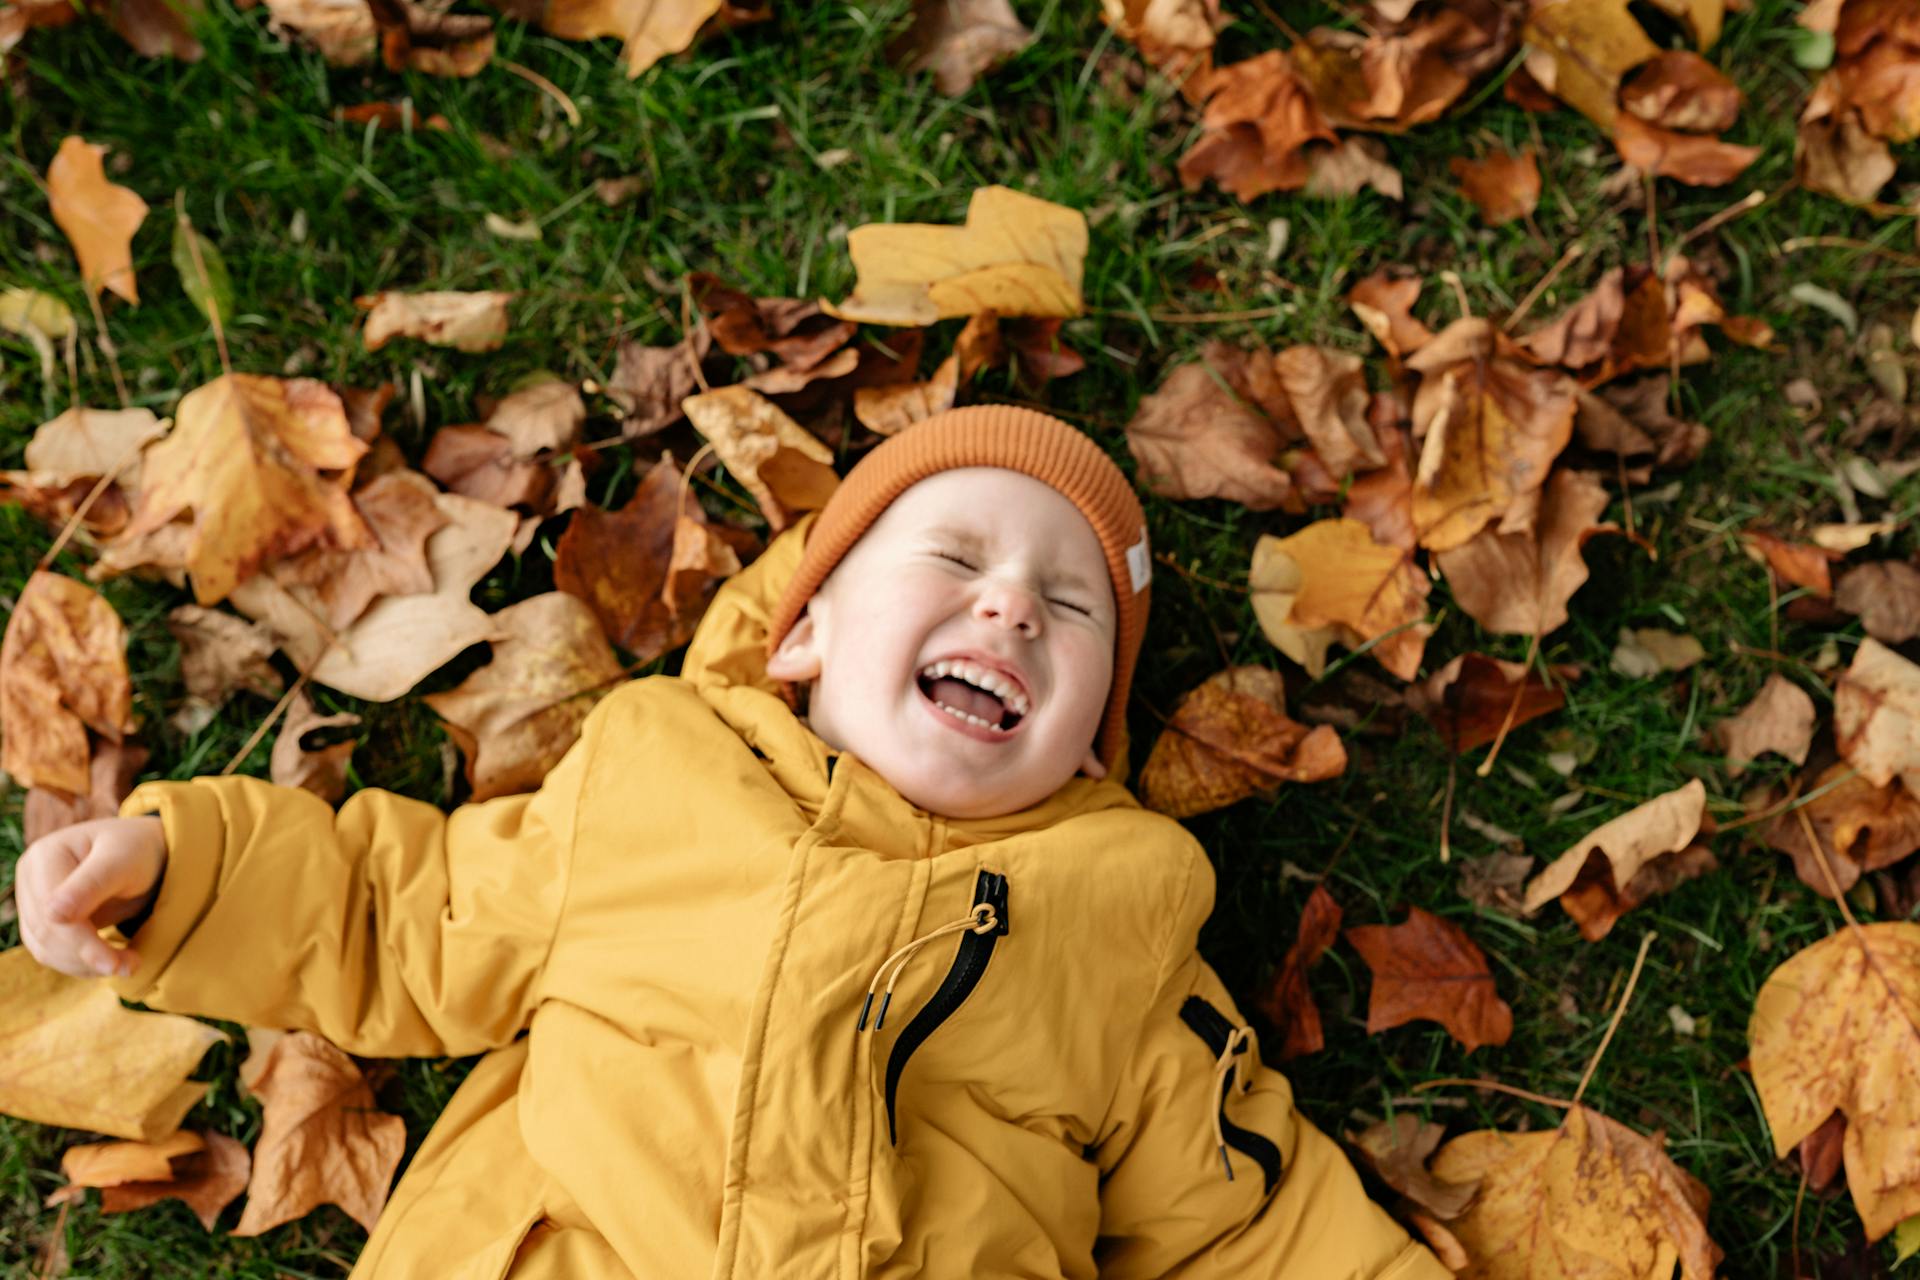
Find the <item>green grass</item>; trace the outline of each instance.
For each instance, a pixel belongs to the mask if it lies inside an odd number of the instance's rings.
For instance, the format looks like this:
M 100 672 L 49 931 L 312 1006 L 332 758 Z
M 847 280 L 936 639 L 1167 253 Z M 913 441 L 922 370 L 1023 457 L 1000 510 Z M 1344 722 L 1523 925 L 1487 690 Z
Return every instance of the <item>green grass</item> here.
M 427 430 L 396 409 L 387 426 L 416 461 L 432 427 L 473 420 L 476 395 L 498 395 L 534 369 L 605 380 L 620 338 L 676 339 L 682 274 L 707 269 L 754 293 L 842 296 L 851 285 L 844 229 L 874 220 L 958 221 L 973 187 L 1000 181 L 1089 211 L 1088 314 L 1065 328 L 1090 367 L 1048 389 L 1049 403 L 1126 458 L 1121 431 L 1139 398 L 1206 340 L 1316 341 L 1366 354 L 1377 386 L 1385 367 L 1341 299 L 1352 281 L 1381 264 L 1410 263 L 1429 281 L 1418 312 L 1436 327 L 1457 313 L 1438 272 L 1456 271 L 1476 312 L 1510 309 L 1578 236 L 1588 251 L 1535 306 L 1542 320 L 1583 294 L 1607 266 L 1646 259 L 1647 219 L 1631 200 L 1602 195 L 1612 149 L 1577 115 L 1528 116 L 1487 92 L 1473 110 L 1389 141 L 1407 199 L 1267 197 L 1252 204 L 1180 188 L 1173 167 L 1194 126 L 1158 83 L 1127 87 L 1136 56 L 1075 3 L 1017 3 L 1040 38 L 1028 53 L 958 101 L 888 67 L 883 51 L 906 5 L 782 4 L 773 23 L 722 37 L 628 82 L 607 44 L 576 46 L 503 22 L 499 52 L 553 80 L 580 108 L 578 129 L 533 86 L 496 68 L 467 82 L 335 69 L 266 35 L 264 13 L 213 0 L 196 66 L 137 58 L 98 22 L 30 36 L 19 94 L 5 97 L 0 281 L 56 292 L 84 316 L 74 265 L 35 181 L 66 132 L 107 144 L 131 162 L 118 176 L 157 208 L 135 243 L 143 305 L 106 304 L 134 401 L 162 413 L 220 368 L 213 345 L 169 266 L 165 208 L 175 192 L 230 265 L 239 306 L 229 334 L 236 367 L 365 385 L 421 375 Z M 1586 1098 L 1621 1121 L 1666 1133 L 1671 1153 L 1713 1191 L 1712 1228 L 1734 1276 L 1785 1275 L 1798 1174 L 1773 1155 L 1742 1060 L 1752 998 L 1771 969 L 1833 927 L 1832 909 L 1796 882 L 1786 859 L 1730 836 L 1715 843 L 1724 868 L 1630 914 L 1602 944 L 1586 945 L 1555 908 L 1525 923 L 1472 908 L 1437 853 L 1447 754 L 1425 723 L 1381 706 L 1348 741 L 1354 764 L 1341 779 L 1257 798 L 1191 823 L 1219 867 L 1219 902 L 1202 947 L 1246 1005 L 1286 948 L 1310 883 L 1351 835 L 1328 880 L 1352 924 L 1395 920 L 1417 903 L 1465 925 L 1486 950 L 1517 1021 L 1510 1044 L 1468 1055 L 1427 1024 L 1365 1036 L 1365 968 L 1341 945 L 1314 971 L 1329 1047 L 1289 1067 L 1307 1113 L 1333 1132 L 1406 1105 L 1415 1084 L 1437 1076 L 1487 1076 L 1555 1096 L 1570 1094 L 1598 1043 L 1642 933 L 1658 932 L 1634 1002 Z M 1740 554 L 1735 532 L 1752 520 L 1790 529 L 1841 515 L 1830 471 L 1870 383 L 1832 321 L 1787 299 L 1792 283 L 1812 280 L 1902 333 L 1916 296 L 1912 267 L 1844 248 L 1784 253 L 1789 238 L 1830 234 L 1910 250 L 1913 219 L 1881 220 L 1790 188 L 1793 118 L 1810 82 L 1786 57 L 1791 2 L 1755 0 L 1713 55 L 1750 96 L 1731 138 L 1766 150 L 1738 184 L 1705 192 L 1660 182 L 1655 221 L 1663 246 L 1752 188 L 1774 196 L 1695 245 L 1733 309 L 1773 321 L 1781 350 L 1762 354 L 1717 343 L 1714 363 L 1685 371 L 1680 401 L 1715 433 L 1706 457 L 1635 492 L 1634 517 L 1660 557 L 1607 538 L 1590 545 L 1593 578 L 1541 657 L 1584 667 L 1563 713 L 1517 730 L 1488 779 L 1460 768 L 1456 807 L 1512 831 L 1545 858 L 1630 805 L 1701 776 L 1723 821 L 1748 783 L 1785 775 L 1777 764 L 1732 781 L 1702 731 L 1746 702 L 1776 665 L 1820 697 L 1813 661 L 1831 632 L 1770 617 L 1766 578 Z M 1239 582 L 1254 538 L 1302 522 L 1215 503 L 1148 502 L 1156 542 L 1198 576 L 1162 571 L 1134 708 L 1135 764 L 1178 697 L 1228 661 L 1287 666 L 1260 635 Z M 77 1205 L 66 1227 L 75 1276 L 340 1276 L 360 1247 L 360 1230 L 331 1207 L 255 1241 L 205 1235 L 181 1204 L 111 1218 Z M 164 719 L 183 693 L 164 613 L 184 597 L 164 585 L 120 580 L 105 590 L 128 625 L 137 704 L 160 777 L 219 770 L 269 709 L 244 694 L 200 734 L 182 738 Z M 483 358 L 398 343 L 369 356 L 354 333 L 354 296 L 397 286 L 518 290 L 507 346 Z M 416 697 L 376 706 L 320 691 L 321 705 L 366 717 L 352 779 L 446 804 L 440 728 Z M 22 1277 L 55 1215 L 39 1207 L 75 1134 L 0 1120 L 0 1265 Z M 1445 162 L 1495 143 L 1540 147 L 1546 188 L 1535 222 L 1485 230 L 1456 191 Z M 23 342 L 0 335 L 0 466 L 14 466 L 34 427 L 67 404 Z M 1710 657 L 1686 676 L 1633 682 L 1606 666 L 1619 627 L 1652 625 L 1692 632 Z M 379 1093 L 418 1143 L 464 1071 L 464 1063 L 404 1062 Z M 1431 1115 L 1460 1127 L 1552 1124 L 1553 1112 L 1503 1097 L 1450 1089 L 1429 1094 Z M 209 1098 L 190 1119 L 253 1140 L 259 1111 L 235 1089 L 236 1048 L 208 1057 Z M 1428 670 L 1469 647 L 1518 659 L 1525 643 L 1482 635 L 1439 586 Z M 336 106 L 406 96 L 453 128 L 398 134 L 336 124 Z M 51 536 L 16 510 L 0 510 L 0 593 L 16 593 Z M 1799 1223 L 1804 1254 L 1840 1255 L 1860 1233 L 1847 1200 L 1809 1197 Z M 484 581 L 475 598 L 492 609 L 550 587 L 550 561 L 539 543 Z M 1544 758 L 1566 740 L 1592 751 L 1573 779 L 1588 795 L 1558 815 L 1546 806 L 1568 788 Z M 1228 58 L 1284 43 L 1267 20 L 1247 15 L 1223 37 Z M 1283 313 L 1245 323 L 1173 324 L 1150 313 L 1281 307 Z M 594 179 L 640 174 L 652 190 L 614 210 L 593 198 Z M 483 229 L 486 212 L 541 221 L 542 242 L 504 242 Z M 1798 375 L 1821 387 L 1824 414 L 1802 423 L 1780 393 Z M 83 403 L 114 403 L 108 371 L 90 351 L 79 369 Z M 0 799 L 0 865 L 18 856 L 20 795 Z M 595 479 L 595 500 L 620 502 L 634 483 L 626 466 Z M 1916 511 L 1920 484 L 1912 479 L 1866 513 Z M 1270 219 L 1288 218 L 1291 243 L 1275 263 L 1264 258 Z M 470 652 L 419 690 L 449 688 L 485 656 Z M 1294 27 L 1339 19 L 1335 9 L 1287 4 Z M 1364 658 L 1330 671 L 1316 697 L 1373 668 Z M 1456 820 L 1455 860 L 1492 847 Z M 1671 1030 L 1669 1005 L 1698 1019 L 1692 1038 Z M 976 399 L 1019 395 L 991 374 Z M 1225 292 L 1195 288 L 1196 267 L 1216 273 Z M 1780 663 L 1737 653 L 1735 644 L 1786 654 Z M 815 157 L 838 148 L 853 158 L 829 171 Z M 265 774 L 267 743 L 242 767 Z

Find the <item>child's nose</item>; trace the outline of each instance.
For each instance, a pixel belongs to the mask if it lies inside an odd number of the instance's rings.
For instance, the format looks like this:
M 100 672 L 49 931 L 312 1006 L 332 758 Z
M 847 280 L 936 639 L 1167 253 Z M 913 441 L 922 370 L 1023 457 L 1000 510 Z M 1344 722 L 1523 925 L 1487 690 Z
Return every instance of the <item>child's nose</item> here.
M 1026 638 L 1037 638 L 1041 632 L 1043 615 L 1034 593 L 1018 585 L 995 580 L 985 585 L 974 606 L 974 614 L 977 618 L 1017 630 Z

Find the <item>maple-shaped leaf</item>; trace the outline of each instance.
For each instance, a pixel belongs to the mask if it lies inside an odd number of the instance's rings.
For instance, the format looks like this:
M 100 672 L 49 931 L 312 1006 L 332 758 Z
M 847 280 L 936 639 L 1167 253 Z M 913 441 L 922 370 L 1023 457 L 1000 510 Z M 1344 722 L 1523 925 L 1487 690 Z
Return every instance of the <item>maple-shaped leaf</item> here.
M 352 737 L 325 745 L 309 745 L 308 734 L 361 724 L 361 717 L 350 713 L 322 716 L 303 690 L 295 695 L 279 730 L 270 757 L 270 780 L 277 784 L 305 789 L 331 804 L 337 804 L 344 793 L 348 760 L 356 744 Z
M 132 191 L 109 181 L 105 176 L 102 158 L 107 150 L 76 135 L 66 136 L 47 171 L 47 193 L 53 218 L 75 248 L 86 290 L 93 295 L 106 288 L 136 306 L 139 300 L 131 253 L 131 240 L 148 211 L 148 204 Z
M 733 386 L 686 398 L 682 406 L 691 423 L 708 440 L 730 473 L 752 494 L 774 532 L 782 531 L 799 513 L 824 507 L 840 480 L 833 468 L 834 453 L 768 399 L 745 387 Z
M 1348 305 L 1367 329 L 1396 361 L 1422 346 L 1433 337 L 1432 332 L 1411 313 L 1422 287 L 1418 278 L 1393 276 L 1385 267 L 1353 285 L 1347 296 Z
M 1414 430 L 1424 440 L 1413 489 L 1413 515 L 1420 544 L 1438 552 L 1458 547 L 1496 519 L 1503 534 L 1527 528 L 1533 500 L 1547 480 L 1551 463 L 1571 439 L 1576 390 L 1570 379 L 1556 371 L 1531 368 L 1497 351 L 1494 329 L 1483 318 L 1467 317 L 1454 323 L 1408 359 L 1407 366 L 1423 375 L 1413 403 Z
M 1557 897 L 1589 942 L 1602 939 L 1625 912 L 1689 879 L 1718 868 L 1710 851 L 1697 841 L 1705 812 L 1705 785 L 1696 778 L 1680 788 L 1653 799 L 1602 825 L 1557 857 L 1528 884 L 1523 902 L 1528 911 L 1537 911 Z
M 533 597 L 494 613 L 493 659 L 456 688 L 422 699 L 446 722 L 448 733 L 463 751 L 473 800 L 534 790 L 573 743 L 594 704 L 623 673 L 592 611 L 578 597 L 557 590 Z
M 1102 19 L 1121 37 L 1137 45 L 1144 58 L 1176 85 L 1189 102 L 1200 103 L 1212 89 L 1213 50 L 1217 34 L 1229 21 L 1222 13 L 1220 0 L 1101 0 Z
M 60 790 L 41 787 L 29 788 L 22 811 L 22 841 L 25 846 L 52 832 L 83 821 L 118 816 L 121 803 L 131 791 L 149 756 L 147 749 L 129 739 L 118 743 L 103 740 L 94 742 L 89 770 L 90 786 L 86 793 L 76 796 Z
M 1715 726 L 1713 735 L 1727 753 L 1729 777 L 1738 777 L 1751 762 L 1766 752 L 1775 752 L 1797 764 L 1804 764 L 1815 726 L 1816 711 L 1811 697 L 1795 683 L 1777 672 L 1770 674 L 1759 693 L 1742 711 Z
M 1178 819 L 1210 811 L 1287 782 L 1312 782 L 1339 775 L 1345 768 L 1347 754 L 1331 726 L 1306 727 L 1286 715 L 1283 677 L 1268 668 L 1247 666 L 1217 672 L 1183 698 L 1152 750 L 1139 782 L 1146 806 Z
M 888 48 L 888 59 L 910 72 L 932 71 L 937 91 L 950 97 L 966 93 L 980 76 L 1021 52 L 1033 42 L 1033 33 L 1021 24 L 1007 0 L 915 0 L 912 25 Z
M 1880 787 L 1842 763 L 1835 763 L 1805 788 L 1813 797 L 1793 811 L 1780 813 L 1762 832 L 1763 842 L 1790 855 L 1800 881 L 1821 895 L 1832 898 L 1836 884 L 1841 893 L 1849 892 L 1865 873 L 1892 866 L 1920 849 L 1920 794 L 1897 779 Z M 1810 827 L 1819 849 L 1806 838 Z
M 1162 496 L 1181 499 L 1218 498 L 1239 502 L 1257 511 L 1281 507 L 1305 509 L 1293 493 L 1292 479 L 1276 462 L 1285 446 L 1302 438 L 1289 402 L 1274 373 L 1272 357 L 1264 348 L 1248 351 L 1220 340 L 1204 345 L 1198 361 L 1176 367 L 1156 390 L 1144 397 L 1126 429 L 1127 441 L 1147 488 Z
M 1343 911 L 1322 883 L 1316 884 L 1303 909 L 1300 925 L 1272 981 L 1258 1001 L 1263 1014 L 1282 1031 L 1277 1060 L 1284 1062 L 1319 1051 L 1325 1043 L 1319 1011 L 1307 982 L 1307 972 L 1337 939 Z
M 1495 226 L 1527 217 L 1537 207 L 1541 191 L 1541 180 L 1534 150 L 1528 147 L 1518 153 L 1496 150 L 1476 159 L 1456 156 L 1449 161 L 1450 170 L 1459 181 L 1464 195 L 1479 211 L 1486 225 Z
M 405 1123 L 400 1117 L 377 1112 L 375 1096 L 350 1058 L 318 1035 L 301 1031 L 275 1038 L 258 1065 L 253 1065 L 246 1087 L 263 1105 L 262 1129 L 254 1148 L 247 1203 L 233 1235 L 254 1236 L 301 1217 L 324 1202 L 337 1205 L 369 1232 L 374 1229 L 405 1145 Z
M 1618 532 L 1617 526 L 1598 521 L 1609 502 L 1606 492 L 1592 475 L 1563 469 L 1552 473 L 1531 531 L 1506 534 L 1489 527 L 1461 546 L 1435 554 L 1434 561 L 1445 578 L 1457 604 L 1486 630 L 1500 634 L 1545 635 L 1567 622 L 1567 603 L 1589 575 L 1581 552 L 1587 540 L 1596 534 Z
M 74 978 L 41 966 L 23 946 L 0 953 L 0 1113 L 44 1124 L 151 1142 L 170 1134 L 206 1091 L 206 1084 L 185 1081 L 209 1048 L 227 1037 L 217 1029 L 185 1016 L 127 1010 L 109 985 L 93 979 Z
M 989 186 L 973 191 L 963 227 L 928 224 L 864 224 L 847 234 L 848 252 L 857 275 L 855 292 L 840 305 L 821 303 L 826 312 L 842 319 L 873 324 L 925 326 L 944 318 L 992 310 L 1003 316 L 1076 316 L 1083 310 L 1081 287 L 1088 237 L 1086 219 L 1080 211 L 1033 197 L 1004 186 Z
M 1663 1137 L 1648 1138 L 1586 1106 L 1574 1105 L 1558 1128 L 1532 1132 L 1475 1131 L 1446 1142 L 1429 1165 L 1434 1176 L 1454 1182 L 1479 1182 L 1479 1193 L 1465 1214 L 1447 1225 L 1471 1260 L 1461 1275 L 1476 1280 L 1594 1280 L 1604 1277 L 1672 1277 L 1677 1264 L 1680 1280 L 1713 1280 L 1723 1254 L 1707 1232 L 1708 1190 L 1665 1155 Z
M 344 550 L 321 546 L 276 561 L 266 573 L 330 630 L 337 631 L 355 622 L 376 599 L 431 592 L 435 585 L 425 550 L 432 535 L 449 522 L 434 486 L 421 474 L 401 469 L 381 475 L 351 493 L 351 503 L 373 537 L 366 546 Z
M 1457 1218 L 1468 1208 L 1478 1191 L 1479 1179 L 1454 1183 L 1435 1176 L 1426 1164 L 1444 1136 L 1444 1126 L 1423 1120 L 1417 1115 L 1404 1111 L 1387 1120 L 1375 1124 L 1358 1134 L 1347 1134 L 1347 1140 L 1387 1185 L 1427 1212 L 1445 1221 Z
M 1849 570 L 1836 586 L 1833 603 L 1841 610 L 1858 615 L 1868 635 L 1887 645 L 1902 644 L 1920 635 L 1920 569 L 1900 561 L 1880 561 L 1857 566 Z
M 1403 924 L 1348 927 L 1345 935 L 1374 974 L 1366 1028 L 1370 1035 L 1422 1018 L 1438 1022 L 1469 1052 L 1483 1045 L 1504 1045 L 1512 1033 L 1512 1010 L 1498 994 L 1482 950 L 1457 926 L 1414 905 Z
M 1920 1210 L 1920 925 L 1897 922 L 1847 926 L 1796 954 L 1770 975 L 1757 996 L 1748 1032 L 1752 1076 L 1779 1156 L 1784 1156 L 1838 1111 L 1847 1117 L 1843 1164 L 1868 1240 L 1877 1240 Z
M 1875 786 L 1884 786 L 1896 778 L 1903 778 L 1909 791 L 1920 792 L 1920 666 L 1872 638 L 1863 640 L 1849 669 L 1843 673 L 1834 693 L 1834 737 L 1842 757 Z
M 1317 104 L 1335 126 L 1399 132 L 1440 117 L 1468 86 L 1472 78 L 1448 57 L 1448 46 L 1469 35 L 1471 24 L 1462 11 L 1444 11 L 1400 31 L 1362 33 L 1325 27 L 1315 28 L 1286 52 Z
M 1650 454 L 1652 464 L 1663 467 L 1685 466 L 1698 458 L 1712 438 L 1706 426 L 1672 416 L 1667 407 L 1669 375 L 1662 373 L 1599 388 L 1597 392 L 1580 391 L 1574 427 L 1581 445 L 1587 449 L 1630 457 Z M 1628 471 L 1628 479 L 1644 484 L 1647 472 L 1636 466 Z
M 1336 144 L 1341 141 L 1285 52 L 1272 50 L 1216 70 L 1209 79 L 1209 97 L 1202 116 L 1203 134 L 1178 162 L 1183 186 L 1193 190 L 1209 178 L 1244 202 L 1276 190 L 1301 190 L 1312 174 L 1308 144 Z
M 616 513 L 589 506 L 577 511 L 557 544 L 553 573 L 555 586 L 587 603 L 610 639 L 643 664 L 685 643 L 692 635 L 719 578 L 738 570 L 739 560 L 726 545 L 714 553 L 718 572 L 697 583 L 672 580 L 681 560 L 696 560 L 686 571 L 697 569 L 697 552 L 705 548 L 708 532 L 704 515 L 669 455 L 650 469 L 627 504 Z M 683 534 L 682 523 L 695 526 Z
M 1461 754 L 1499 738 L 1504 727 L 1511 728 L 1563 708 L 1566 700 L 1562 684 L 1549 685 L 1531 667 L 1478 653 L 1467 653 L 1453 659 L 1409 692 L 1409 702 L 1430 720 L 1450 750 Z M 1577 668 L 1555 667 L 1555 674 L 1563 683 L 1577 677 Z
M 1317 677 L 1325 670 L 1327 649 L 1335 642 L 1354 649 L 1375 641 L 1369 652 L 1384 668 L 1403 679 L 1414 678 L 1432 625 L 1424 622 L 1430 580 L 1401 549 L 1376 542 L 1365 524 L 1344 518 L 1318 521 L 1283 539 L 1264 534 L 1256 543 L 1248 577 L 1255 613 L 1266 636 L 1284 653 Z
M 348 472 L 368 448 L 352 435 L 340 398 L 322 382 L 229 373 L 185 395 L 177 406 L 174 428 L 166 438 L 148 448 L 139 502 L 121 542 L 157 531 L 183 512 L 192 511 L 192 531 L 185 559 L 198 604 L 218 602 L 266 562 L 313 546 L 368 547 L 374 539 L 348 497 Z
M 1531 6 L 1523 37 L 1529 50 L 1525 65 L 1535 83 L 1575 108 L 1602 128 L 1611 131 L 1616 120 L 1618 95 L 1623 74 L 1661 52 L 1629 11 L 1629 0 L 1541 0 Z
M 0 647 L 0 768 L 25 786 L 53 788 L 77 796 L 89 792 L 89 729 L 114 743 L 134 730 L 124 625 L 105 598 L 74 579 L 43 570 L 33 572 L 14 603 Z
M 496 350 L 504 343 L 508 325 L 507 307 L 516 295 L 510 292 L 489 291 L 469 292 L 448 291 L 411 293 L 390 291 L 355 299 L 356 306 L 368 312 L 362 335 L 366 351 L 374 352 L 396 337 L 410 337 L 435 345 L 475 353 Z

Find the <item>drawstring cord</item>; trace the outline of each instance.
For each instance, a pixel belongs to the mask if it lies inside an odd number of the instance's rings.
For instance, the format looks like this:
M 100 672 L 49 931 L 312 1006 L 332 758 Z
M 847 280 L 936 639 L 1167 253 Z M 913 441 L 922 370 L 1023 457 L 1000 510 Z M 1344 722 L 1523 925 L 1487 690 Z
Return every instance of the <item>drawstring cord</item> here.
M 1230 1075 L 1244 1095 L 1252 1086 L 1251 1077 L 1240 1072 L 1236 1055 L 1252 1046 L 1252 1029 L 1250 1025 L 1243 1025 L 1233 1031 L 1224 1045 L 1215 1065 L 1212 1087 L 1209 1097 L 1219 1099 L 1213 1114 L 1213 1126 L 1216 1143 L 1228 1180 L 1233 1181 L 1234 1177 L 1223 1127 L 1226 1097 L 1223 1091 Z
M 877 988 L 883 975 L 888 978 L 873 1028 L 876 1032 L 882 1029 L 897 978 L 920 948 L 944 936 L 963 931 L 981 934 L 993 931 L 999 924 L 997 913 L 991 902 L 980 902 L 966 916 L 942 926 L 907 943 L 883 961 L 870 982 L 856 1028 L 856 1032 L 864 1031 Z

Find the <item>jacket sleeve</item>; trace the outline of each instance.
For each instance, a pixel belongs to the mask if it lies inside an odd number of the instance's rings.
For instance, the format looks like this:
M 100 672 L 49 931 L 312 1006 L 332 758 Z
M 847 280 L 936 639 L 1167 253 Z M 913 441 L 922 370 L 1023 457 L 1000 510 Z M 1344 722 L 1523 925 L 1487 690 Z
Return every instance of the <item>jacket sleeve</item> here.
M 352 1054 L 384 1057 L 470 1054 L 509 1043 L 531 1018 L 568 884 L 578 803 L 602 717 L 596 714 L 538 792 L 469 804 L 452 813 L 375 788 L 357 792 L 336 812 L 311 793 L 242 776 L 142 784 L 122 804 L 123 817 L 152 812 L 163 820 L 169 859 L 152 911 L 131 940 L 141 957 L 138 971 L 113 983 L 121 996 L 153 1007 L 272 1028 L 313 1030 Z
M 1294 1109 L 1291 1087 L 1281 1074 L 1260 1064 L 1254 1045 L 1232 1055 L 1238 1070 L 1223 1090 L 1215 1064 L 1243 1020 L 1212 969 L 1190 950 L 1160 987 L 1095 1154 L 1101 1177 L 1101 1227 L 1096 1256 L 1102 1280 L 1302 1276 L 1322 1280 L 1449 1280 L 1451 1273 L 1368 1198 L 1354 1169 L 1337 1146 Z M 1224 1161 L 1216 1137 L 1216 1114 L 1227 1143 Z

